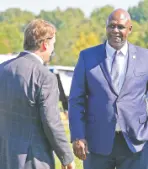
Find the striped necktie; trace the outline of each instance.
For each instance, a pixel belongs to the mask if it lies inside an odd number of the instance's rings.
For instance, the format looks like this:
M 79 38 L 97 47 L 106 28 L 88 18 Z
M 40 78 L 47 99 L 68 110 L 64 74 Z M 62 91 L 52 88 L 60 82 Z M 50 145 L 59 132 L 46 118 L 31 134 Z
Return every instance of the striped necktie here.
M 120 59 L 118 54 L 116 50 L 116 52 L 114 54 L 113 62 L 112 63 L 111 74 L 112 82 L 117 93 L 119 94 L 120 90 L 120 84 L 119 86 L 120 80 L 120 60 L 118 59 Z M 117 117 L 117 123 L 116 124 L 115 131 L 117 132 L 121 131 L 121 130 L 118 119 Z
M 114 56 L 113 63 L 112 61 L 111 75 L 112 82 L 117 93 L 121 92 L 120 91 L 120 83 L 119 85 L 120 81 L 120 60 L 118 59 L 120 59 L 118 55 L 117 51 L 115 51 Z

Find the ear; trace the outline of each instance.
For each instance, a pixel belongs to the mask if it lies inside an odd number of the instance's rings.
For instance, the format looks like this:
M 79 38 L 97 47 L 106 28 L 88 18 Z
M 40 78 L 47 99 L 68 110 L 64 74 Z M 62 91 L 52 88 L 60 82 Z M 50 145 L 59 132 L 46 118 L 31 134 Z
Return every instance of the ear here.
M 41 45 L 43 50 L 45 51 L 47 48 L 47 44 L 44 40 Z
M 127 34 L 131 34 L 132 30 L 132 24 L 129 28 L 129 33 Z

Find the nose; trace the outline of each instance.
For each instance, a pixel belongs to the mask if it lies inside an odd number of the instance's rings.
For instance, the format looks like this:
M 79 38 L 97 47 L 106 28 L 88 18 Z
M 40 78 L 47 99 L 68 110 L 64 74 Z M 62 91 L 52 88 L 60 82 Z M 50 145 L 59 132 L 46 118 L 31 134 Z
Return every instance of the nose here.
M 117 26 L 115 26 L 112 31 L 115 32 L 119 32 L 119 30 Z

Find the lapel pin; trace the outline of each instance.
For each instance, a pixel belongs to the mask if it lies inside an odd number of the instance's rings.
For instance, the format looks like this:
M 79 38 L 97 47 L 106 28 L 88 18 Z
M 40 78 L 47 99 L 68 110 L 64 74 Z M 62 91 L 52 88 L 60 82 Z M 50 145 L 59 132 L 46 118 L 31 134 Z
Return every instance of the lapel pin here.
M 136 57 L 137 56 L 133 55 L 133 59 L 136 59 Z

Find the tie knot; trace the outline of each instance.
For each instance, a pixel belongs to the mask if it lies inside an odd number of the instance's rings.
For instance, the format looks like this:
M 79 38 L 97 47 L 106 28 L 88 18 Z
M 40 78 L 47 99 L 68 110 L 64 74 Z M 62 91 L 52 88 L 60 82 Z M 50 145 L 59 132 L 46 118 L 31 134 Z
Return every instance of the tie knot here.
M 117 49 L 114 53 L 114 55 L 115 57 L 118 53 Z
M 116 50 L 113 55 L 113 59 L 114 61 L 118 53 L 117 50 Z
M 113 58 L 115 59 L 116 57 L 116 59 L 120 57 L 118 56 L 122 56 L 122 52 L 121 51 L 117 51 L 117 49 L 114 53 Z
M 122 51 L 118 50 L 117 49 L 114 53 L 114 57 L 116 55 L 122 55 Z

